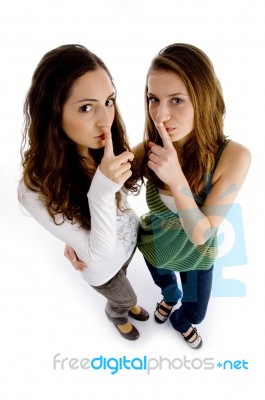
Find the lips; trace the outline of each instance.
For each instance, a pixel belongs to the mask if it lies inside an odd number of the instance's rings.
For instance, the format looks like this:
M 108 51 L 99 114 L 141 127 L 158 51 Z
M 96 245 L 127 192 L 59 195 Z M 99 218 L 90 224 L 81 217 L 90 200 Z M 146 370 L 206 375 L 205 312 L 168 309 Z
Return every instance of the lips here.
M 97 135 L 96 139 L 101 141 L 105 140 L 105 135 L 103 134 L 98 136 Z
M 169 127 L 165 127 L 166 131 L 170 134 L 171 133 L 175 130 L 175 128 Z

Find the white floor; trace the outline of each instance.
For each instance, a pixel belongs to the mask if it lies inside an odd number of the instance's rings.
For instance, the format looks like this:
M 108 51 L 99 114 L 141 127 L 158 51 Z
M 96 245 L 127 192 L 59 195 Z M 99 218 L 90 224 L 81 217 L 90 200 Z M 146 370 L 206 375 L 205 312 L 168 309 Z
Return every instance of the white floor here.
M 75 2 L 70 0 L 13 0 L 0 2 L 1 71 L 0 200 L 0 398 L 4 400 L 130 400 L 135 399 L 210 400 L 257 400 L 264 392 L 264 332 L 263 327 L 264 303 L 264 154 L 264 69 L 264 0 L 200 0 L 104 0 Z M 174 42 L 190 43 L 203 49 L 212 59 L 224 91 L 227 109 L 225 128 L 232 139 L 244 144 L 251 149 L 253 159 L 251 171 L 238 200 L 241 204 L 248 261 L 241 265 L 224 267 L 223 278 L 234 280 L 234 289 L 239 282 L 247 288 L 244 296 L 211 297 L 206 319 L 198 328 L 204 342 L 202 349 L 197 351 L 190 349 L 171 327 L 169 322 L 159 327 L 152 318 L 155 305 L 161 298 L 158 288 L 154 286 L 140 254 L 136 253 L 129 270 L 129 276 L 138 295 L 139 303 L 149 310 L 151 317 L 147 322 L 135 322 L 141 337 L 135 342 L 128 342 L 120 336 L 104 316 L 104 299 L 86 284 L 63 256 L 64 246 L 19 210 L 16 195 L 23 100 L 35 67 L 45 52 L 65 43 L 81 43 L 103 58 L 113 75 L 118 91 L 118 100 L 133 146 L 142 139 L 144 117 L 143 92 L 147 69 L 151 60 L 160 49 Z M 117 373 L 112 374 L 116 361 L 124 356 L 136 367 L 146 359 L 152 369 L 125 369 L 130 365 L 127 361 Z M 101 369 L 74 369 L 83 359 L 96 359 L 94 366 L 104 365 Z M 146 210 L 143 194 L 132 202 L 139 215 Z M 217 279 L 216 283 L 222 292 L 229 281 Z M 53 369 L 54 356 L 62 362 Z
M 107 390 L 111 399 L 122 399 L 125 393 L 127 398 L 141 397 L 152 390 L 152 399 L 158 399 L 166 393 L 184 393 L 187 389 L 190 396 L 197 394 L 197 398 L 210 399 L 213 392 L 216 399 L 231 398 L 241 389 L 243 398 L 252 393 L 254 383 L 261 377 L 263 350 L 262 331 L 260 315 L 263 303 L 260 289 L 262 264 L 258 264 L 255 245 L 248 233 L 250 221 L 248 213 L 244 217 L 249 260 L 246 265 L 228 268 L 224 273 L 226 278 L 239 280 L 246 285 L 246 295 L 242 297 L 212 297 L 206 319 L 198 328 L 204 342 L 202 349 L 195 351 L 189 348 L 172 328 L 169 322 L 161 326 L 153 321 L 153 312 L 156 302 L 162 299 L 159 290 L 153 283 L 140 253 L 136 253 L 129 269 L 129 276 L 138 295 L 139 303 L 150 312 L 151 318 L 146 322 L 134 322 L 140 333 L 140 338 L 135 343 L 124 340 L 104 316 L 105 300 L 86 284 L 63 256 L 63 244 L 56 240 L 32 219 L 23 215 L 16 201 L 16 184 L 17 174 L 14 167 L 7 164 L 0 167 L 1 187 L 5 187 L 5 194 L 0 198 L 1 222 L 1 302 L 1 363 L 5 377 L 6 399 L 55 398 L 70 399 L 74 396 L 79 399 L 84 399 L 93 391 L 95 399 L 100 399 Z M 85 358 L 119 359 L 124 356 L 129 360 L 140 359 L 133 365 L 140 368 L 145 356 L 150 366 L 149 374 L 147 369 L 128 369 L 123 365 L 113 374 L 116 360 L 108 361 L 110 368 L 96 370 L 80 368 L 80 361 Z M 145 209 L 144 195 L 135 200 L 135 207 Z M 58 360 L 75 358 L 79 361 L 63 361 L 52 368 L 55 354 Z M 249 183 L 243 194 L 244 203 L 248 200 Z M 217 367 L 218 362 L 223 363 L 229 359 L 233 364 L 227 362 L 224 367 Z M 94 365 L 99 366 L 100 360 Z

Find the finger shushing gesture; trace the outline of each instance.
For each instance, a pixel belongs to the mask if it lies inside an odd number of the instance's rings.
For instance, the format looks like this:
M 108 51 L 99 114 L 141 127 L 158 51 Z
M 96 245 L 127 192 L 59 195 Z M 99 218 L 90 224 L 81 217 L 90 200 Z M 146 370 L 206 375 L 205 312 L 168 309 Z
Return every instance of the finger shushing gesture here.
M 134 154 L 128 151 L 125 151 L 117 156 L 115 156 L 113 149 L 113 144 L 112 139 L 111 132 L 109 129 L 105 134 L 105 143 L 104 154 L 99 167 L 100 171 L 108 178 L 114 182 L 118 184 L 123 185 L 126 181 L 132 174 L 130 161 L 133 161 Z
M 171 187 L 178 181 L 178 177 L 184 177 L 179 161 L 178 155 L 176 150 L 169 136 L 163 123 L 157 123 L 156 127 L 161 138 L 163 143 L 163 147 L 152 142 L 148 142 L 151 149 L 149 155 L 148 167 L 157 175 L 160 180 L 170 187 Z

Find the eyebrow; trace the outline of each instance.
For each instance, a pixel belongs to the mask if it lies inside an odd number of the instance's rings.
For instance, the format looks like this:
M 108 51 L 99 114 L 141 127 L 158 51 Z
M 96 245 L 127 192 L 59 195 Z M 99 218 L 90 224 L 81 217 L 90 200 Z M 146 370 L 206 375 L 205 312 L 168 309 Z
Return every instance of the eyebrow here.
M 172 97 L 180 95 L 184 96 L 188 96 L 186 97 L 190 96 L 188 94 L 180 93 L 173 93 L 175 94 L 171 94 L 166 97 Z M 156 95 L 149 92 L 148 91 L 147 95 L 157 97 Z
M 78 101 L 73 103 L 73 104 L 77 104 L 85 102 L 97 102 L 100 100 L 91 98 L 86 98 L 84 99 L 78 100 Z M 107 97 L 107 99 L 109 99 L 114 96 L 115 96 L 115 92 L 112 93 L 112 94 Z

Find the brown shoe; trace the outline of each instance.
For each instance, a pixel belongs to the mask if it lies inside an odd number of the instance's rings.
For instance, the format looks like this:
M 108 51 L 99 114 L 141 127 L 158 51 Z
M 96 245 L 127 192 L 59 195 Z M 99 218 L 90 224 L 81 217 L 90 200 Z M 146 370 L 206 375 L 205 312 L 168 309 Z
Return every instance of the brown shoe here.
M 128 340 L 136 340 L 138 339 L 140 335 L 137 329 L 132 325 L 132 330 L 127 333 L 123 333 L 118 327 L 119 326 L 114 325 L 117 329 L 121 335 L 123 337 Z
M 138 313 L 136 314 L 129 310 L 128 315 L 129 313 L 129 317 L 130 316 L 136 320 L 141 321 L 145 321 L 149 319 L 149 314 L 144 308 L 140 307 L 141 310 L 140 313 Z

